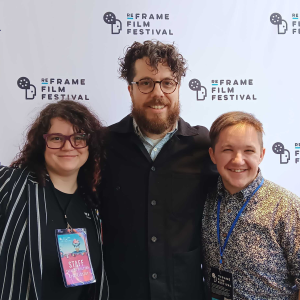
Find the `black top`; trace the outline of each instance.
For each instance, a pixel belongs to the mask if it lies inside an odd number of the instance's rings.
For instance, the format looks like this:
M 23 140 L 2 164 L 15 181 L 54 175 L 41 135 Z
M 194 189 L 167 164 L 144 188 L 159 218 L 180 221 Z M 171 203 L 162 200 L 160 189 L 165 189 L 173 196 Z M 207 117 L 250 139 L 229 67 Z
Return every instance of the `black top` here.
M 91 259 L 95 275 L 100 264 L 101 260 L 101 250 L 97 239 L 97 235 L 95 226 L 91 211 L 87 206 L 80 196 L 78 190 L 73 194 L 67 194 L 55 189 L 56 199 L 53 189 L 50 184 L 46 188 L 47 223 L 46 231 L 42 246 L 43 250 L 43 264 L 42 287 L 42 300 L 69 300 L 77 300 L 84 299 L 90 285 L 66 288 L 64 284 L 58 256 L 57 247 L 55 237 L 55 229 L 64 229 L 67 227 L 65 218 L 61 208 L 66 209 L 66 213 L 68 218 L 68 222 L 72 228 L 86 228 Z M 57 199 L 60 203 L 61 207 L 59 205 Z
M 101 197 L 102 206 L 100 210 L 104 235 L 104 261 L 110 289 L 110 300 L 201 300 L 204 288 L 201 269 L 202 251 L 200 234 L 202 213 L 208 187 L 217 173 L 208 153 L 210 143 L 208 131 L 205 127 L 197 126 L 193 127 L 181 119 L 178 122 L 178 130 L 173 136 L 163 147 L 154 162 L 139 138 L 134 132 L 133 128 L 132 117 L 128 116 L 120 122 L 110 127 L 106 166 L 103 171 Z

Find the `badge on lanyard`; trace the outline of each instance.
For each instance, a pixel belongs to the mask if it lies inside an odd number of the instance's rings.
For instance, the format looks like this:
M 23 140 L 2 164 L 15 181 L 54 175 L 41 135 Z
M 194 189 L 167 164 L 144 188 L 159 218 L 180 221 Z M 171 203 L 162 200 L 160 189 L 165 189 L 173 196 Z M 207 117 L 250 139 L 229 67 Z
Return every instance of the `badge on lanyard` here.
M 221 244 L 220 229 L 220 210 L 222 198 L 220 196 L 218 200 L 217 211 L 217 233 L 220 255 L 220 259 L 219 263 L 220 263 L 219 269 L 211 267 L 210 289 L 211 293 L 211 300 L 233 300 L 233 278 L 232 273 L 221 271 L 223 263 L 223 258 L 226 247 L 230 237 L 240 217 L 250 200 L 260 188 L 264 184 L 264 179 L 262 179 L 259 185 L 253 192 L 246 200 L 243 206 L 238 213 L 233 223 L 230 228 L 223 245 Z
M 214 300 L 232 300 L 233 298 L 233 278 L 231 273 L 223 271 L 219 271 L 221 270 L 217 268 L 211 268 L 210 288 L 211 294 L 211 299 Z
M 65 229 L 56 229 L 55 232 L 59 259 L 64 282 L 65 287 L 72 287 L 89 284 L 96 282 L 94 273 L 91 262 L 87 239 L 87 233 L 85 228 L 69 228 Z

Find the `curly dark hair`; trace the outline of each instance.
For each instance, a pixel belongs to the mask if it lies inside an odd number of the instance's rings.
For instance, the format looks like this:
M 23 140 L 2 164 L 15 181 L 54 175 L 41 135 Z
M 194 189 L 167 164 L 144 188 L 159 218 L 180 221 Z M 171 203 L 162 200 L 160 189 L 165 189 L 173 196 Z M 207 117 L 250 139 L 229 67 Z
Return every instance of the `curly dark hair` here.
M 125 57 L 119 59 L 120 69 L 119 67 L 120 78 L 125 79 L 130 86 L 135 74 L 135 64 L 136 60 L 146 57 L 149 58 L 149 65 L 156 71 L 158 70 L 157 67 L 159 63 L 167 63 L 176 79 L 179 84 L 181 81 L 181 77 L 185 77 L 187 68 L 187 63 L 183 56 L 179 53 L 177 48 L 172 44 L 165 44 L 158 41 L 152 41 L 148 40 L 143 42 L 143 44 L 138 42 L 134 42 L 131 46 L 126 49 Z
M 89 157 L 85 164 L 80 168 L 78 176 L 78 184 L 82 193 L 87 194 L 88 198 L 87 202 L 93 207 L 98 207 L 98 200 L 96 194 L 96 189 L 100 182 L 101 178 L 101 172 L 105 158 L 104 139 L 106 130 L 93 112 L 90 111 L 87 107 L 80 103 L 68 100 L 62 100 L 55 103 L 49 104 L 41 111 L 36 119 L 29 128 L 24 146 L 11 164 L 11 167 L 18 168 L 27 168 L 36 174 L 38 183 L 45 186 L 47 170 L 46 170 L 44 154 L 46 145 L 43 135 L 49 131 L 51 126 L 51 119 L 56 118 L 60 118 L 69 122 L 73 125 L 74 132 L 84 132 L 89 134 L 88 146 L 89 148 Z

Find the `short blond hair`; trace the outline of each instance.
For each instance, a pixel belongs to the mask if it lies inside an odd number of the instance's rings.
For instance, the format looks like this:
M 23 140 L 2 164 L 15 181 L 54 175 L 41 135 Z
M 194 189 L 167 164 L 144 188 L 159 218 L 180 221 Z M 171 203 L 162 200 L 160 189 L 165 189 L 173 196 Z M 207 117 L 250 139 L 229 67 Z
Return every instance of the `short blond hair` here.
M 214 151 L 214 149 L 216 144 L 217 144 L 219 136 L 221 131 L 230 126 L 232 126 L 240 124 L 253 126 L 257 132 L 259 141 L 261 145 L 261 148 L 263 148 L 263 140 L 262 136 L 264 132 L 262 123 L 256 118 L 255 118 L 253 114 L 247 113 L 240 111 L 235 111 L 231 112 L 225 113 L 218 117 L 213 123 L 210 129 L 209 135 L 211 140 L 211 146 Z

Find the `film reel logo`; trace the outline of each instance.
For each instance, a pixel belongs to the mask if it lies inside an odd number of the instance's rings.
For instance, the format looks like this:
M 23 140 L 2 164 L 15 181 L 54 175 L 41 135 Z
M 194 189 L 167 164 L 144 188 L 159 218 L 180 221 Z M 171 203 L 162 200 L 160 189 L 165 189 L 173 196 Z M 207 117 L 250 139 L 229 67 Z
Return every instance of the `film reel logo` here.
M 191 79 L 189 83 L 189 87 L 192 91 L 196 91 L 196 100 L 199 101 L 204 101 L 207 96 L 207 91 L 205 87 L 201 85 L 201 82 L 197 79 Z
M 17 80 L 17 84 L 20 89 L 24 89 L 25 91 L 25 99 L 28 100 L 33 100 L 35 98 L 36 94 L 36 87 L 30 83 L 30 80 L 26 77 L 21 77 Z
M 275 154 L 279 154 L 280 156 L 280 164 L 287 164 L 289 162 L 290 158 L 290 154 L 289 150 L 285 149 L 283 144 L 281 142 L 277 142 L 273 144 L 272 149 Z
M 273 13 L 270 17 L 270 21 L 273 25 L 277 25 L 278 30 L 278 34 L 285 34 L 288 29 L 288 26 L 286 21 L 282 19 L 282 16 L 278 13 Z
M 116 19 L 116 17 L 114 13 L 110 12 L 106 12 L 103 17 L 104 22 L 110 25 L 111 25 L 111 34 L 120 34 L 120 33 L 122 29 L 122 24 L 120 20 Z

